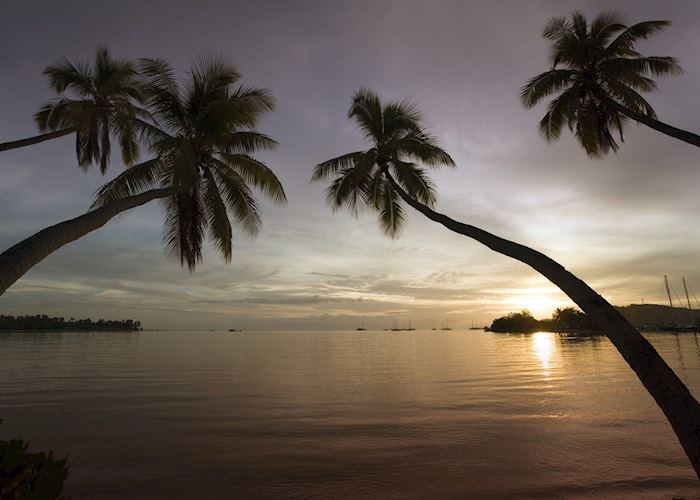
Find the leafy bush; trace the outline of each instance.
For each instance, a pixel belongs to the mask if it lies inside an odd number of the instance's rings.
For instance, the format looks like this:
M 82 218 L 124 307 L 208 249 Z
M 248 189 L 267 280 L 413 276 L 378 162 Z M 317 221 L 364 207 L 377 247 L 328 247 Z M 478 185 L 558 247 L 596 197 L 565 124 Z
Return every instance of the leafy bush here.
M 12 439 L 8 441 L 0 440 L 0 500 L 43 500 L 66 499 L 61 494 L 63 490 L 64 483 L 68 475 L 67 459 L 55 460 L 51 451 L 46 453 L 42 452 L 30 453 L 27 448 L 30 444 L 18 439 Z

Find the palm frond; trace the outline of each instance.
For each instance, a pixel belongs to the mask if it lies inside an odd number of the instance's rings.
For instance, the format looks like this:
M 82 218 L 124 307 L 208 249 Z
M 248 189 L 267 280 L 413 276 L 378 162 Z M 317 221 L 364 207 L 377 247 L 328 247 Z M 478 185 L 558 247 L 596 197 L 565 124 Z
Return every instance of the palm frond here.
M 576 71 L 565 69 L 554 69 L 540 74 L 527 81 L 525 85 L 520 89 L 520 99 L 522 104 L 527 108 L 532 108 L 543 99 L 548 96 L 571 86 L 577 75 Z
M 311 180 L 313 182 L 323 180 L 344 170 L 353 167 L 361 158 L 367 152 L 360 151 L 350 153 L 328 160 L 317 165 L 314 168 Z
M 571 16 L 571 29 L 578 39 L 581 40 L 587 38 L 588 32 L 588 24 L 587 20 L 585 16 L 581 11 L 575 10 Z
M 396 145 L 396 149 L 399 155 L 418 161 L 430 166 L 438 166 L 443 165 L 452 167 L 457 166 L 449 154 L 438 145 L 436 139 L 424 132 L 408 134 L 400 139 Z
M 405 222 L 405 217 L 399 196 L 392 188 L 388 182 L 383 185 L 383 192 L 380 202 L 377 220 L 380 227 L 385 236 L 394 239 L 398 237 Z
M 83 102 L 61 97 L 52 100 L 43 104 L 34 116 L 35 122 L 40 131 L 44 132 L 49 131 L 54 131 L 76 126 L 76 115 L 79 114 L 78 108 L 86 104 Z
M 590 31 L 591 37 L 601 44 L 606 44 L 612 35 L 625 29 L 625 17 L 623 13 L 619 11 L 607 11 L 599 14 L 591 23 Z
M 564 32 L 569 32 L 571 29 L 571 24 L 566 17 L 553 17 L 548 20 L 545 24 L 545 26 L 542 32 L 542 37 L 547 39 L 554 40 L 559 39 Z
M 352 215 L 357 215 L 359 206 L 359 202 L 363 200 L 364 194 L 373 177 L 380 174 L 377 167 L 374 156 L 370 154 L 363 154 L 350 166 L 340 171 L 327 190 L 327 195 L 326 199 L 327 203 L 332 210 L 336 210 L 343 207 L 347 208 Z
M 420 124 L 422 117 L 416 105 L 407 100 L 403 100 L 396 102 L 390 102 L 385 105 L 382 111 L 384 133 L 385 139 L 408 133 L 417 133 L 421 131 Z
M 347 168 L 338 173 L 337 177 L 333 180 L 327 189 L 326 194 L 326 201 L 329 207 L 334 211 L 344 207 L 348 210 L 350 214 L 356 216 L 358 212 L 358 201 L 361 200 L 367 185 L 371 180 L 368 176 L 364 175 L 356 168 Z
M 208 220 L 209 235 L 214 244 L 215 248 L 221 253 L 226 263 L 230 263 L 232 256 L 232 227 L 228 216 L 227 209 L 217 185 L 212 175 L 208 174 L 205 179 L 204 204 Z
M 378 140 L 383 136 L 384 126 L 381 102 L 377 94 L 366 88 L 362 88 L 355 92 L 352 98 L 352 103 L 347 115 L 349 119 L 355 120 L 367 139 L 372 140 Z
M 261 133 L 247 130 L 245 131 L 237 131 L 223 134 L 222 136 L 216 138 L 216 147 L 222 151 L 229 153 L 236 153 L 249 154 L 254 153 L 260 150 L 274 150 L 278 144 L 273 138 Z
M 609 57 L 622 56 L 628 56 L 636 53 L 633 49 L 635 43 L 641 40 L 647 39 L 656 33 L 671 25 L 670 21 L 662 20 L 660 21 L 646 21 L 635 24 L 627 28 L 621 33 L 605 48 L 605 52 Z
M 144 84 L 145 91 L 148 96 L 148 102 L 157 121 L 161 124 L 175 130 L 181 130 L 186 124 L 186 113 L 184 107 L 181 89 L 175 77 L 174 70 L 166 61 L 157 59 L 140 59 L 139 68 Z
M 577 88 L 571 88 L 558 96 L 548 104 L 546 114 L 539 123 L 538 128 L 542 136 L 548 141 L 552 141 L 557 140 L 560 136 L 563 126 L 575 120 L 575 116 L 574 111 L 578 103 L 579 91 Z
M 72 90 L 82 97 L 94 96 L 95 92 L 92 80 L 93 74 L 92 70 L 88 64 L 81 62 L 72 62 L 67 59 L 61 59 L 59 63 L 47 67 L 43 73 L 48 78 L 51 88 L 58 93 L 62 93 L 68 90 Z
M 193 185 L 188 192 L 181 192 L 173 196 L 163 199 L 165 220 L 164 229 L 164 244 L 169 255 L 179 259 L 181 266 L 186 265 L 191 272 L 195 270 L 197 264 L 202 261 L 202 251 L 207 218 L 206 219 L 198 185 Z
M 95 200 L 90 209 L 98 208 L 120 199 L 135 195 L 155 185 L 159 179 L 160 167 L 158 160 L 154 159 L 142 163 L 128 168 L 118 176 L 98 189 L 95 196 Z
M 117 117 L 113 128 L 117 134 L 123 161 L 126 166 L 131 166 L 138 160 L 140 152 L 139 143 L 137 139 L 138 133 L 132 121 L 121 117 Z
M 274 203 L 280 205 L 285 204 L 287 200 L 282 184 L 272 170 L 263 163 L 252 157 L 244 154 L 239 154 L 221 153 L 220 156 L 223 161 L 232 168 L 248 183 L 261 190 Z
M 649 57 L 636 57 L 632 58 L 618 57 L 608 59 L 600 64 L 600 68 L 606 75 L 623 77 L 630 74 L 643 75 L 649 74 L 655 76 L 675 75 L 682 74 L 683 70 L 677 58 L 669 57 L 651 56 Z
M 218 161 L 214 161 L 211 165 L 211 169 L 220 191 L 222 193 L 227 206 L 235 216 L 237 224 L 246 232 L 251 235 L 257 235 L 262 225 L 262 221 L 254 198 L 248 186 L 245 181 L 241 176 L 226 165 Z
M 606 86 L 609 96 L 624 106 L 635 111 L 655 119 L 657 118 L 656 114 L 652 106 L 637 92 L 632 88 L 624 84 L 617 81 L 612 80 L 607 82 Z
M 411 197 L 430 207 L 434 206 L 437 199 L 437 195 L 435 187 L 429 177 L 427 171 L 412 163 L 407 162 L 403 162 L 397 159 L 393 159 L 392 162 L 393 169 L 392 170 L 397 181 Z

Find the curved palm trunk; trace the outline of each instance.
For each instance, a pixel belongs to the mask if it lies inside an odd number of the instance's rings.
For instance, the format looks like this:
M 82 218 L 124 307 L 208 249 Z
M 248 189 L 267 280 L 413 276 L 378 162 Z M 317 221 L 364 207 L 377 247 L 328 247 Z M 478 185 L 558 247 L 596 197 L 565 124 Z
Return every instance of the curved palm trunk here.
M 608 104 L 614 109 L 628 117 L 653 129 L 671 137 L 675 138 L 692 145 L 700 147 L 700 136 L 696 134 L 671 126 L 626 107 L 611 99 L 607 99 Z
M 58 138 L 75 132 L 74 126 L 66 129 L 39 135 L 32 137 L 20 140 L 2 143 L 0 143 L 0 151 L 4 151 L 23 147 L 39 143 L 56 138 Z
M 665 414 L 685 451 L 699 479 L 700 477 L 700 405 L 681 381 L 653 347 L 621 313 L 585 283 L 552 259 L 533 249 L 499 237 L 471 225 L 461 223 L 433 210 L 410 197 L 385 170 L 386 178 L 405 202 L 432 220 L 459 234 L 472 238 L 497 252 L 515 259 L 528 265 L 543 275 L 570 297 L 586 314 L 593 323 L 604 332 L 617 349 Z
M 113 202 L 99 208 L 90 211 L 83 215 L 46 228 L 6 250 L 0 256 L 0 295 L 36 264 L 61 247 L 101 227 L 117 215 L 129 209 L 137 207 L 155 199 L 167 197 L 177 193 L 177 188 L 152 189 L 151 190 Z

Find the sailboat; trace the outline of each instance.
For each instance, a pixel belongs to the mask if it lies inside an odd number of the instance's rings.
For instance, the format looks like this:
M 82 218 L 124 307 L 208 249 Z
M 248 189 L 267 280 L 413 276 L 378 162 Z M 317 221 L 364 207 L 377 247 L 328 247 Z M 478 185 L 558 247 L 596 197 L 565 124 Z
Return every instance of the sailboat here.
M 672 315 L 671 323 L 663 326 L 661 329 L 664 331 L 677 332 L 700 332 L 700 327 L 691 324 L 685 325 L 677 325 Z M 689 317 L 692 324 L 693 316 L 693 312 L 689 297 L 687 285 L 684 277 L 682 278 L 683 284 L 688 306 Z M 671 314 L 673 315 L 675 311 L 671 295 L 670 288 L 667 276 L 664 274 L 664 282 L 671 309 Z M 675 288 L 674 293 L 675 295 Z
M 356 327 L 356 331 L 366 331 L 366 328 L 364 326 L 364 320 L 362 320 L 361 324 L 357 329 Z
M 472 324 L 469 330 L 483 330 L 486 328 L 482 326 L 475 326 L 475 323 L 473 318 L 472 320 Z

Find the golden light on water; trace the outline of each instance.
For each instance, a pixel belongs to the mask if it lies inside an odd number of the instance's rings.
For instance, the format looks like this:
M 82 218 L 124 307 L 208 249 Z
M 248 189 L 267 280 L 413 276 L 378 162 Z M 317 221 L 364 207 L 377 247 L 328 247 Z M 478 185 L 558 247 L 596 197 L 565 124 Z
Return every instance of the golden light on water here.
M 554 338 L 553 334 L 546 332 L 537 332 L 531 335 L 531 343 L 534 354 L 537 356 L 543 371 L 543 376 L 549 376 L 552 365 L 552 359 L 555 349 Z

